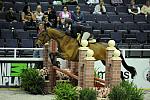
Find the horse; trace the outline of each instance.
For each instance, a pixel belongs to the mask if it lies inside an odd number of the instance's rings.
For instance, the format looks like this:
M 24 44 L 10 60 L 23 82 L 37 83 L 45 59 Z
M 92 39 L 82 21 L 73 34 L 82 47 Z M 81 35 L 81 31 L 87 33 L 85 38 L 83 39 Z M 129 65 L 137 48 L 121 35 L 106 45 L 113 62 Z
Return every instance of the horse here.
M 45 29 L 47 30 L 42 32 L 38 35 L 37 40 L 35 43 L 37 45 L 45 44 L 47 42 L 51 39 L 53 39 L 57 42 L 58 46 L 58 50 L 60 53 L 62 58 L 70 61 L 79 61 L 79 56 L 78 58 L 79 52 L 79 50 L 78 50 L 80 46 L 79 41 L 78 43 L 77 39 L 73 38 L 70 36 L 66 34 L 63 31 L 52 28 L 47 28 L 49 29 Z M 106 49 L 108 46 L 108 44 L 103 42 L 95 42 L 97 43 L 92 44 L 94 43 L 90 43 L 89 42 L 88 47 L 94 51 L 94 55 L 92 56 L 94 56 L 96 60 L 101 60 L 104 65 L 105 65 L 106 55 Z M 132 80 L 137 73 L 134 67 L 130 66 L 128 66 L 124 59 L 124 58 L 121 53 L 121 55 L 120 56 L 122 60 L 122 64 L 126 70 L 128 70 L 131 74 L 131 75 Z M 123 78 L 123 74 L 121 77 Z

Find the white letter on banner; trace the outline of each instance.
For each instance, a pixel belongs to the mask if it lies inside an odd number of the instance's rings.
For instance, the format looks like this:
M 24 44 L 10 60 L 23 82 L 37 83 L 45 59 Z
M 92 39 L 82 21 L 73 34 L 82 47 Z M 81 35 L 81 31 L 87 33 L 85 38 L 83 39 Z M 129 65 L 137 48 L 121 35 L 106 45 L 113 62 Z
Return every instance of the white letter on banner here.
M 12 84 L 12 77 L 9 77 L 9 86 L 14 86 L 14 84 Z
M 7 76 L 10 76 L 11 70 L 11 63 L 8 63 L 7 66 Z
M 1 71 L 2 67 L 1 65 L 2 65 L 0 62 L 0 77 L 2 77 L 2 69 Z
M 8 83 L 9 80 L 8 77 L 3 77 L 3 84 L 5 87 L 6 83 Z
M 14 86 L 18 86 L 19 84 L 19 79 L 20 78 L 16 77 L 14 79 Z
M 0 85 L 2 85 L 2 76 L 0 76 Z
M 6 76 L 7 74 L 7 65 L 8 64 L 4 63 L 2 65 L 2 76 Z

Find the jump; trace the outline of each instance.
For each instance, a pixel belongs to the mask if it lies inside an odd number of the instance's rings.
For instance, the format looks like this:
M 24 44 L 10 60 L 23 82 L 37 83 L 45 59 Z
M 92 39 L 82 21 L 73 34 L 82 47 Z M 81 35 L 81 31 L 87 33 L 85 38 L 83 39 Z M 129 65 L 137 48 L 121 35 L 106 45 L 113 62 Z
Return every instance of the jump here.
M 78 58 L 78 53 L 79 53 L 78 49 L 80 46 L 78 41 L 76 41 L 78 40 L 67 35 L 62 31 L 52 28 L 49 28 L 45 31 L 40 33 L 36 42 L 36 45 L 39 45 L 44 44 L 50 40 L 51 39 L 55 39 L 53 40 L 57 41 L 58 47 L 58 51 L 59 51 L 62 58 L 70 61 L 76 61 L 80 60 Z M 94 56 L 96 60 L 102 60 L 104 64 L 106 57 L 106 49 L 108 46 L 108 44 L 107 43 L 99 42 L 95 42 L 97 43 L 92 44 L 94 43 L 90 43 L 89 42 L 88 47 L 94 51 Z M 128 70 L 131 74 L 131 78 L 134 78 L 135 74 L 136 76 L 136 71 L 134 67 L 130 66 L 127 65 L 121 53 L 120 57 L 122 58 L 122 64 L 126 70 Z

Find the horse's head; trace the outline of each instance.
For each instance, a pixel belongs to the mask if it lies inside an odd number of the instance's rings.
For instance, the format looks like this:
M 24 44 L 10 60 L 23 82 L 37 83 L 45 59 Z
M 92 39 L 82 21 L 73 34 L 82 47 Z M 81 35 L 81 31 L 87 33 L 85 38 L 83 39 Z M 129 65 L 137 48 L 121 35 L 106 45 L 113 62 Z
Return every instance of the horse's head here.
M 45 31 L 41 32 L 38 36 L 36 41 L 35 44 L 39 46 L 44 45 L 46 42 L 47 44 L 48 39 L 49 41 L 49 35 L 48 37 L 47 31 Z
M 50 28 L 49 28 L 45 31 L 41 32 L 38 36 L 37 41 L 34 43 L 39 46 L 44 44 L 51 39 L 53 39 L 57 41 L 62 40 L 62 39 L 65 35 L 65 33 L 56 29 Z

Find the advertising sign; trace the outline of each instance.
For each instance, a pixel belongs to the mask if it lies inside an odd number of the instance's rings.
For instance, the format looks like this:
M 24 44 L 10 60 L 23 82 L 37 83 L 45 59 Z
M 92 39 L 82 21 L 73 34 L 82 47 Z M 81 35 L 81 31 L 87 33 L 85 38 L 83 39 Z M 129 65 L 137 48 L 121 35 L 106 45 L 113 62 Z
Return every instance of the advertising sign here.
M 150 89 L 150 59 L 148 59 L 140 58 L 142 59 L 138 58 L 133 58 L 135 59 L 131 58 L 126 58 L 126 61 L 128 65 L 132 66 L 136 69 L 137 73 L 137 74 L 134 79 L 131 79 L 131 75 L 129 71 L 127 71 L 122 65 L 121 68 L 122 73 L 123 71 L 123 75 L 125 78 L 125 80 L 130 80 L 128 81 L 132 82 L 137 85 L 138 88 L 141 88 Z M 95 69 L 98 75 L 101 79 L 105 79 L 105 66 L 100 62 L 102 61 L 96 61 L 95 64 Z
M 26 68 L 32 67 L 33 68 L 35 64 L 33 63 L 0 63 L 0 87 L 7 86 L 19 86 L 20 84 L 20 80 L 19 76 L 23 69 L 28 69 Z

